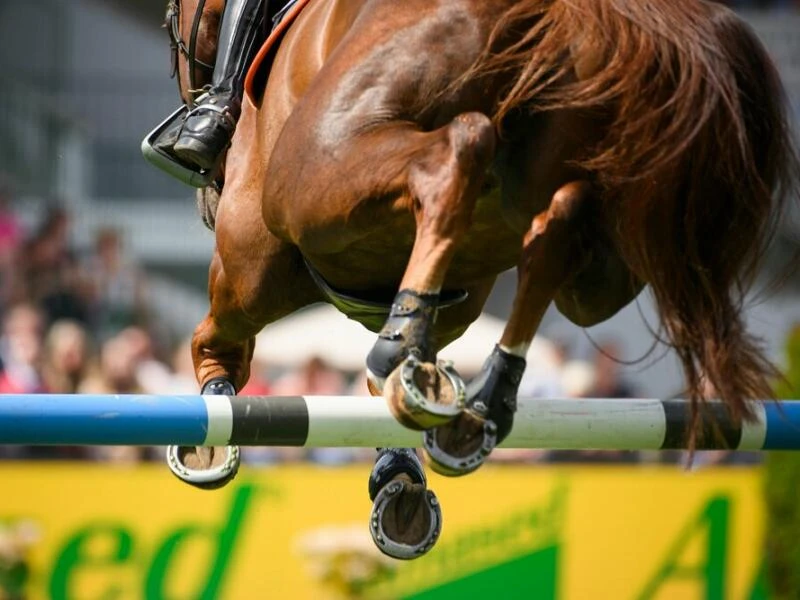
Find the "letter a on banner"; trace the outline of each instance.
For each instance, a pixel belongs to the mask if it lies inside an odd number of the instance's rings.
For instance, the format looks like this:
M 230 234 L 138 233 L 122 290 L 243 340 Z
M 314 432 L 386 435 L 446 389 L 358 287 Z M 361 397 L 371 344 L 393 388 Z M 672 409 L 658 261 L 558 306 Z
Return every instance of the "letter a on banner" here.
M 656 597 L 656 593 L 665 586 L 678 581 L 694 581 L 703 588 L 704 594 L 696 596 L 705 600 L 726 600 L 725 585 L 729 507 L 729 499 L 724 497 L 715 497 L 710 500 L 699 515 L 685 526 L 670 549 L 662 565 L 645 587 L 636 600 L 650 600 Z M 681 559 L 687 554 L 687 550 L 696 536 L 706 534 L 702 558 L 699 564 L 690 565 L 682 564 Z

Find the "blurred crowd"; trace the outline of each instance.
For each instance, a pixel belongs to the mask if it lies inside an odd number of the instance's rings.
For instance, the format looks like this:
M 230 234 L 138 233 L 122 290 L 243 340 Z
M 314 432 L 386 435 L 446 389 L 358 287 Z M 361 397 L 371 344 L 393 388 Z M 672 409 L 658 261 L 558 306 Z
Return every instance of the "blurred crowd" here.
M 0 191 L 0 394 L 64 393 L 69 394 L 123 394 L 128 393 L 197 394 L 188 338 L 170 339 L 148 307 L 146 270 L 125 252 L 122 233 L 108 227 L 97 231 L 88 248 L 73 248 L 69 213 L 56 205 L 45 213 L 39 222 L 25 227 L 14 211 L 8 192 Z M 596 345 L 593 357 L 575 360 L 568 343 L 553 342 L 554 356 L 547 364 L 531 365 L 522 382 L 519 395 L 547 397 L 636 397 L 637 391 L 620 376 L 620 349 L 611 341 Z M 311 357 L 294 371 L 277 371 L 255 361 L 250 381 L 241 393 L 247 395 L 367 395 L 363 374 L 337 372 L 318 357 Z M 120 447 L 0 446 L 0 459 L 80 459 L 128 463 L 163 459 L 163 448 Z M 679 454 L 620 452 L 581 452 L 518 450 L 496 450 L 492 461 L 523 463 L 562 462 L 614 462 L 631 463 L 682 459 Z M 262 465 L 305 460 L 325 465 L 373 460 L 373 449 L 245 448 L 242 455 L 245 463 Z M 752 456 L 728 453 L 701 453 L 697 461 L 718 463 L 749 462 Z

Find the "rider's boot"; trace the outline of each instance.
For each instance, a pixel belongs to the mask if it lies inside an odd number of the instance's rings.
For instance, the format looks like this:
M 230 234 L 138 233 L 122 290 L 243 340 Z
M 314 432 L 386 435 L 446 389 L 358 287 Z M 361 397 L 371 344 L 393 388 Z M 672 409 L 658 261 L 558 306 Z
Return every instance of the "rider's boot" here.
M 265 0 L 227 0 L 220 27 L 217 56 L 210 88 L 186 118 L 179 136 L 174 146 L 174 152 L 184 161 L 207 171 L 216 170 L 233 136 L 240 114 L 246 70 L 257 52 L 264 35 L 265 11 Z

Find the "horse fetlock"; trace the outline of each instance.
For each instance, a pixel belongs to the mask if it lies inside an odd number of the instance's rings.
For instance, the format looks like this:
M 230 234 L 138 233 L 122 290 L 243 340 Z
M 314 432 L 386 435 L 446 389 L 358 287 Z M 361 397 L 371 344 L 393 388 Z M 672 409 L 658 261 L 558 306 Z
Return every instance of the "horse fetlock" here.
M 405 476 L 410 483 L 416 483 L 425 486 L 427 482 L 422 464 L 413 448 L 378 448 L 379 454 L 369 478 L 368 488 L 370 500 L 374 501 L 381 489 L 400 476 Z
M 439 295 L 419 293 L 409 290 L 401 290 L 395 297 L 389 316 L 375 344 L 367 357 L 367 367 L 372 378 L 385 380 L 407 356 L 413 353 L 423 360 L 431 360 L 435 357 L 431 341 L 431 328 L 436 317 Z
M 526 359 L 506 352 L 497 345 L 485 363 L 480 373 L 466 387 L 466 408 L 479 417 L 492 421 L 496 425 L 498 442 L 502 442 L 511 430 L 517 406 L 517 396 L 520 383 L 526 367 Z
M 214 395 L 235 395 L 237 389 L 243 388 L 249 378 L 250 368 L 248 360 L 249 350 L 246 344 L 234 352 L 221 352 L 216 349 L 212 350 L 208 347 L 193 348 L 193 358 L 195 366 L 195 376 L 204 388 L 214 382 L 224 382 L 228 384 L 222 388 L 227 391 L 214 391 L 202 392 Z M 210 386 L 210 390 L 216 386 Z
M 439 426 L 451 421 L 459 415 L 465 406 L 466 393 L 463 381 L 450 362 L 441 362 L 437 364 L 422 362 L 414 355 L 410 355 L 392 373 L 384 385 L 383 394 L 394 417 L 403 425 L 413 430 L 423 430 Z

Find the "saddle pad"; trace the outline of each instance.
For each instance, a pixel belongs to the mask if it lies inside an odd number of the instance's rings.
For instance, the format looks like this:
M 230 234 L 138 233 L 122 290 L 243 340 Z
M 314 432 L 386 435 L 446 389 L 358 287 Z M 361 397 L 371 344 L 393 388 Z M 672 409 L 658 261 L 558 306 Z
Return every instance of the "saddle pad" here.
M 309 4 L 310 0 L 297 0 L 286 13 L 277 26 L 275 26 L 250 65 L 245 81 L 245 93 L 253 103 L 257 103 L 261 94 L 261 89 L 266 82 L 275 52 L 281 39 L 303 9 Z

